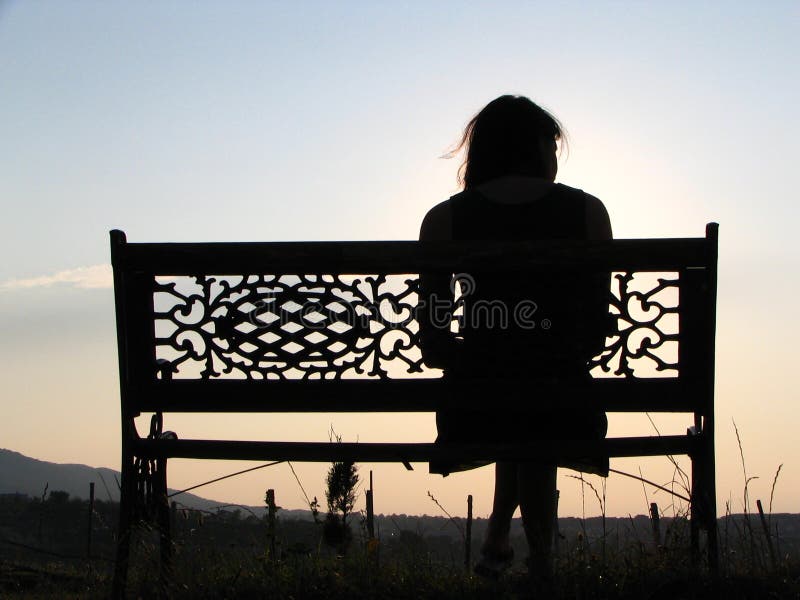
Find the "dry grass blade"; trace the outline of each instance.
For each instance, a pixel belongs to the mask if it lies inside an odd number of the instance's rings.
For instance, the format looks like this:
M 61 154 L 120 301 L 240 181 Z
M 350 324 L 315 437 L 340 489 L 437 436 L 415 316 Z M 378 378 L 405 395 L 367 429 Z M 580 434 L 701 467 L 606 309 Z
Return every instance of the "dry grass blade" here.
M 428 496 L 450 520 L 454 524 L 464 540 L 466 540 L 466 535 L 464 529 L 459 521 L 448 512 L 439 502 L 432 494 L 430 491 L 426 491 Z
M 750 481 L 759 478 L 756 476 L 748 477 L 740 434 L 734 419 L 732 419 L 740 455 L 744 479 L 744 489 L 743 504 L 744 502 L 743 510 L 746 517 L 749 512 L 749 493 L 748 488 Z
M 690 502 L 690 498 L 676 492 L 640 476 L 635 475 L 614 469 L 609 469 L 609 473 L 614 473 L 640 481 L 667 493 L 673 496 L 681 499 L 687 502 Z
M 591 482 L 583 478 L 582 472 L 579 476 L 571 475 L 567 476 L 580 481 L 582 488 L 582 499 L 583 497 L 583 485 L 588 486 L 592 491 L 596 497 L 601 511 L 602 533 L 601 546 L 602 550 L 603 562 L 605 565 L 606 557 L 606 540 L 608 536 L 606 524 L 606 482 L 605 477 L 602 481 L 602 495 Z M 585 516 L 585 504 L 582 519 L 582 529 L 584 533 L 584 539 L 586 539 Z
M 681 481 L 681 486 L 688 495 L 690 492 L 690 477 L 677 461 L 672 455 L 666 455 L 666 458 L 671 462 Z M 651 416 L 647 411 L 645 414 L 654 430 L 659 437 L 661 436 L 660 430 L 659 430 Z
M 317 500 L 315 496 L 314 501 L 310 500 L 291 462 L 287 460 L 287 463 L 299 487 L 312 514 L 315 523 L 319 523 L 318 511 L 317 506 Z
M 771 487 L 769 505 L 768 509 L 770 521 L 771 525 L 771 519 L 773 503 L 774 493 L 778 478 L 783 466 L 783 463 L 781 463 L 778 468 L 773 479 Z
M 594 487 L 592 483 L 581 476 L 573 475 L 568 475 L 568 477 L 581 481 L 582 485 L 586 485 L 592 490 L 596 497 L 598 501 L 601 511 L 605 510 L 604 503 L 598 490 Z

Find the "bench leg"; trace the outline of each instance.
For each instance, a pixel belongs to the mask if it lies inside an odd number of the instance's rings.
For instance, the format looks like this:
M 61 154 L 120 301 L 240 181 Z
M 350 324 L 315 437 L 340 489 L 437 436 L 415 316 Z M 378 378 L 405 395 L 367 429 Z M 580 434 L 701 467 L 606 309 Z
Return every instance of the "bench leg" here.
M 157 505 L 156 514 L 160 543 L 160 585 L 162 592 L 166 593 L 171 582 L 172 577 L 172 559 L 173 553 L 170 518 L 170 508 L 167 493 L 167 458 L 159 458 L 156 462 L 157 467 L 155 498 Z
M 132 456 L 124 454 L 121 471 L 121 480 L 118 533 L 115 566 L 112 588 L 112 597 L 116 599 L 124 597 L 127 580 L 131 536 L 134 518 L 135 493 L 136 489 L 134 461 Z
M 696 454 L 692 456 L 692 485 L 690 527 L 692 564 L 700 564 L 700 554 L 699 541 L 701 528 L 705 529 L 707 534 L 707 554 L 709 570 L 716 575 L 719 567 L 718 552 L 715 481 L 715 472 L 713 448 L 713 442 L 709 440 L 703 440 L 701 447 Z
M 701 497 L 702 478 L 700 474 L 700 458 L 694 454 L 691 458 L 691 491 L 690 514 L 690 555 L 691 563 L 695 568 L 699 563 L 700 556 L 699 543 L 699 535 L 701 515 Z
M 708 527 L 708 559 L 710 569 L 713 575 L 718 575 L 719 571 L 719 554 L 718 545 L 717 526 L 716 507 L 713 498 L 709 510 L 709 515 L 710 521 Z
M 707 430 L 702 452 L 703 457 L 701 466 L 703 474 L 704 482 L 702 490 L 703 494 L 702 498 L 704 522 L 707 533 L 707 548 L 709 569 L 713 575 L 717 575 L 719 570 L 719 560 L 717 530 L 716 493 L 715 470 L 715 460 L 713 439 Z

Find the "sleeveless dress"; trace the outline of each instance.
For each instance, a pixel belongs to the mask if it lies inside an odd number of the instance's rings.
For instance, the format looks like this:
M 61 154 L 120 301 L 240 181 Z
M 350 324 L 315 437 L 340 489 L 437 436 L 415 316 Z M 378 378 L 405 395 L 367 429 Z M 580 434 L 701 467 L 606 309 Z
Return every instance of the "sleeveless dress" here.
M 464 299 L 458 331 L 462 339 L 456 362 L 445 370 L 444 377 L 465 380 L 475 377 L 510 377 L 520 382 L 511 399 L 514 409 L 506 412 L 491 411 L 491 398 L 474 398 L 478 405 L 485 404 L 487 409 L 465 410 L 458 408 L 458 398 L 450 398 L 449 409 L 437 412 L 438 443 L 480 441 L 496 442 L 557 439 L 601 439 L 606 435 L 607 419 L 603 412 L 589 409 L 579 414 L 537 410 L 536 381 L 578 380 L 589 377 L 587 361 L 602 350 L 609 323 L 608 306 L 609 274 L 553 273 L 516 277 L 512 274 L 479 273 L 470 273 L 474 287 Z M 587 240 L 586 221 L 587 195 L 580 190 L 557 184 L 535 201 L 514 204 L 495 202 L 473 188 L 451 198 L 452 238 L 458 240 Z M 560 461 L 559 466 L 604 475 L 608 475 L 608 456 L 595 456 L 577 461 Z M 535 304 L 532 329 L 517 327 L 512 308 L 525 301 Z M 435 463 L 430 463 L 430 472 L 444 474 L 482 466 L 490 463 Z M 499 301 L 507 308 L 505 322 L 489 308 Z M 460 394 L 470 394 L 470 385 L 459 386 Z

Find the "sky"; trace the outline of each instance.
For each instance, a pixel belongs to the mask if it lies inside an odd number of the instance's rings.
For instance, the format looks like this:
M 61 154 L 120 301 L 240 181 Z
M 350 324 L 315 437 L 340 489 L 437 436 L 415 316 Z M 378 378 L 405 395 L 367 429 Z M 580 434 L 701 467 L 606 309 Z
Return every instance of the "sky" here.
M 616 238 L 700 237 L 707 221 L 720 223 L 716 390 L 718 511 L 742 511 L 746 476 L 750 500 L 772 501 L 774 512 L 800 512 L 800 468 L 797 449 L 798 393 L 793 381 L 798 331 L 796 312 L 800 255 L 794 235 L 799 213 L 791 174 L 796 171 L 800 85 L 796 68 L 800 6 L 795 2 L 565 2 L 296 2 L 0 2 L 0 358 L 0 445 L 43 460 L 119 468 L 119 399 L 108 230 L 122 228 L 130 241 L 415 240 L 425 211 L 456 192 L 458 160 L 443 159 L 472 115 L 498 94 L 524 94 L 553 112 L 569 130 L 569 150 L 561 155 L 558 179 L 604 200 Z M 433 415 L 169 416 L 165 425 L 183 437 L 326 440 L 331 424 L 345 441 L 434 439 Z M 493 473 L 489 467 L 441 479 L 420 463 L 409 473 L 400 465 L 360 465 L 363 478 L 373 469 L 376 513 L 441 514 L 428 492 L 453 515 L 465 515 L 467 494 L 474 495 L 476 516 L 490 514 Z M 280 465 L 198 490 L 219 501 L 260 505 L 266 488 L 275 488 L 279 506 L 302 508 L 304 496 L 288 465 Z M 587 478 L 599 491 L 605 482 L 607 515 L 641 514 L 655 500 L 667 515 L 686 507 L 666 494 L 614 474 L 609 479 Z M 599 515 L 599 503 L 590 489 L 566 469 L 559 474 L 561 516 Z M 170 469 L 170 487 L 183 488 L 254 464 L 174 460 Z M 673 465 L 665 458 L 613 460 L 611 467 L 664 483 L 674 480 Z M 307 495 L 323 499 L 325 464 L 293 465 Z M 647 417 L 611 417 L 611 434 L 653 433 Z M 661 432 L 681 433 L 691 422 L 687 415 L 653 416 Z

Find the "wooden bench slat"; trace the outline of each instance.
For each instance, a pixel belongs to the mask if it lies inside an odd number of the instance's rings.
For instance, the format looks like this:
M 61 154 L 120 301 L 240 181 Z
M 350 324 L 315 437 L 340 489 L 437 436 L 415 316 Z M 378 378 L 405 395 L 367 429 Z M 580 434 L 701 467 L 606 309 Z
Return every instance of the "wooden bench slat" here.
M 454 403 L 448 398 L 459 397 L 456 407 L 464 410 L 485 408 L 485 398 L 491 397 L 494 408 L 503 408 L 503 387 L 515 388 L 514 382 L 474 381 L 464 382 L 457 385 L 438 379 L 356 380 L 333 380 L 180 380 L 157 382 L 140 390 L 131 400 L 133 406 L 140 412 L 315 412 L 432 412 Z M 692 412 L 703 407 L 703 399 L 698 396 L 691 382 L 683 379 L 595 379 L 584 385 L 564 383 L 555 387 L 539 386 L 531 390 L 532 403 L 545 410 L 548 406 L 585 408 L 587 404 L 607 412 Z M 469 395 L 457 394 L 458 385 L 473 392 Z
M 163 275 L 228 274 L 393 273 L 417 273 L 430 270 L 467 271 L 476 266 L 489 265 L 498 273 L 526 269 L 560 270 L 569 267 L 584 270 L 625 268 L 631 270 L 673 270 L 696 267 L 703 268 L 708 264 L 708 245 L 703 238 L 673 238 L 669 239 L 639 239 L 585 242 L 536 242 L 532 241 L 492 242 L 463 241 L 453 242 L 381 241 L 327 242 L 152 243 L 128 243 L 118 246 L 112 257 L 113 266 Z
M 676 436 L 609 438 L 593 441 L 575 440 L 544 441 L 525 443 L 503 444 L 496 443 L 439 445 L 431 443 L 368 443 L 282 442 L 212 440 L 164 440 L 140 439 L 135 444 L 136 453 L 140 456 L 170 458 L 248 460 L 271 461 L 281 460 L 311 462 L 349 461 L 358 462 L 424 462 L 457 458 L 463 460 L 518 460 L 522 457 L 578 459 L 593 454 L 606 452 L 612 457 L 653 456 L 691 454 L 697 441 L 692 435 Z

